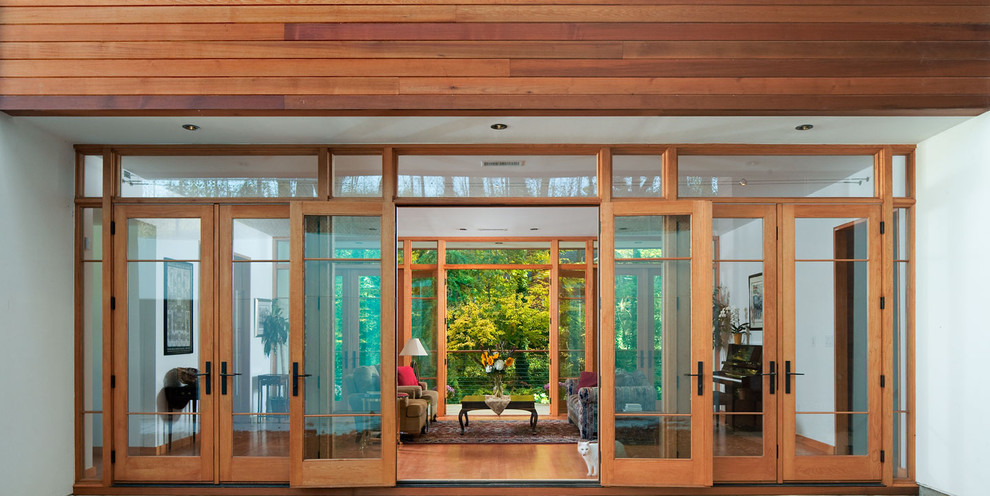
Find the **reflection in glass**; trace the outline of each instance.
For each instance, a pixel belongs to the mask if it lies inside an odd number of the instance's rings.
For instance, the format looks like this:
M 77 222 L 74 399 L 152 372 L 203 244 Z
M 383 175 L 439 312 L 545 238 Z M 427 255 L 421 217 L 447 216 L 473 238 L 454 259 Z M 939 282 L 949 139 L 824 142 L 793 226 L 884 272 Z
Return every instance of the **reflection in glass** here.
M 624 216 L 615 218 L 615 259 L 638 258 L 691 257 L 690 238 L 691 221 L 690 216 Z
M 286 197 L 293 198 L 316 197 L 317 190 L 318 160 L 317 155 L 285 156 L 244 155 L 240 156 L 142 156 L 126 155 L 121 158 L 121 197 L 165 198 L 176 197 L 199 198 L 263 198 Z
M 844 456 L 851 455 L 862 456 L 868 454 L 868 414 L 800 414 L 796 414 L 795 439 L 796 455 L 801 456 Z
M 696 390 L 694 380 L 683 380 L 685 374 L 698 373 L 691 355 L 691 260 L 654 262 L 618 262 L 615 269 L 615 412 L 636 412 L 691 413 L 691 396 Z
M 567 378 L 579 378 L 581 372 L 587 370 L 586 363 L 586 311 L 585 296 L 586 284 L 584 271 L 561 270 L 559 275 L 558 314 L 558 355 L 557 362 L 559 382 L 563 383 Z M 557 410 L 561 414 L 567 414 L 566 390 L 563 386 L 559 386 Z
M 413 241 L 411 244 L 411 264 L 437 264 L 437 241 Z
M 382 197 L 382 155 L 338 155 L 334 154 L 332 158 L 332 165 L 333 197 Z
M 713 456 L 763 456 L 763 415 L 737 415 L 715 414 L 714 419 L 714 430 L 713 434 L 714 444 Z
M 617 416 L 615 422 L 616 458 L 678 458 L 683 459 L 691 457 L 691 417 L 684 416 Z
M 542 156 L 503 156 L 401 155 L 398 161 L 398 197 L 478 197 L 487 198 L 510 197 L 542 198 L 553 197 L 593 197 L 597 195 L 597 159 L 596 155 L 578 156 L 550 155 Z
M 200 379 L 196 376 L 200 363 L 200 262 L 128 262 L 127 266 L 128 366 L 128 412 L 191 411 L 199 394 Z
M 87 197 L 102 197 L 103 193 L 103 155 L 87 155 L 83 157 L 83 187 L 82 196 Z
M 232 293 L 232 313 L 233 339 L 232 360 L 228 373 L 237 373 L 242 375 L 226 378 L 230 382 L 233 413 L 288 413 L 289 353 L 288 346 L 290 335 L 288 297 L 280 297 L 279 293 L 288 294 L 288 282 L 276 277 L 280 272 L 277 266 L 286 265 L 285 272 L 289 270 L 286 263 L 237 261 L 233 264 Z
M 85 208 L 81 209 L 82 231 L 82 260 L 102 260 L 102 208 Z
M 867 286 L 868 278 L 868 262 L 797 262 L 795 269 L 795 372 L 805 374 L 791 379 L 795 389 L 795 407 L 798 412 L 868 412 L 868 326 L 869 318 Z
M 560 241 L 558 247 L 558 251 L 559 263 L 564 264 L 582 264 L 586 262 L 586 245 L 582 242 L 574 242 Z
M 896 262 L 894 266 L 894 275 L 893 340 L 892 346 L 893 372 L 892 386 L 893 390 L 894 410 L 909 411 L 909 401 L 908 394 L 910 377 L 908 373 L 908 314 L 909 310 L 908 301 L 908 262 Z
M 905 478 L 909 477 L 909 459 L 908 436 L 908 414 L 895 412 L 893 415 L 893 439 L 892 462 L 892 469 L 894 474 L 894 478 Z
M 381 418 L 373 416 L 335 416 L 333 417 L 305 417 L 303 440 L 304 459 L 343 459 L 382 458 L 381 431 Z
M 305 266 L 305 372 L 313 376 L 306 379 L 306 415 L 380 412 L 381 309 L 380 300 L 380 262 L 357 262 L 306 261 Z
M 102 480 L 103 474 L 103 419 L 101 414 L 87 414 L 83 415 L 82 426 L 83 431 L 82 464 L 83 471 L 81 475 L 81 480 Z
M 678 197 L 874 197 L 874 159 L 873 155 L 840 156 L 705 156 L 679 155 L 678 160 Z
M 860 259 L 868 259 L 868 238 L 869 232 L 867 219 L 845 218 L 797 218 L 795 222 L 795 259 L 800 260 Z
M 612 177 L 613 187 L 612 196 L 617 197 L 651 197 L 655 198 L 663 196 L 662 181 L 663 160 L 662 155 L 612 155 Z
M 82 262 L 82 291 L 79 296 L 82 301 L 82 344 L 83 394 L 83 411 L 102 411 L 102 395 L 103 345 L 102 312 L 103 308 L 102 289 L 102 262 Z
M 178 414 L 128 414 L 128 456 L 199 456 L 203 440 L 201 435 L 200 414 L 186 413 Z
M 200 218 L 130 218 L 128 222 L 127 259 L 132 260 L 162 260 L 166 259 L 187 260 L 199 259 L 200 253 Z
M 412 356 L 418 380 L 427 382 L 428 389 L 434 389 L 436 385 L 437 369 L 437 346 L 436 337 L 437 315 L 437 279 L 435 271 L 413 271 L 412 276 L 411 313 L 411 338 L 419 338 L 427 352 L 426 356 Z
M 368 216 L 305 216 L 305 258 L 312 258 L 375 259 L 381 258 L 380 217 Z
M 233 437 L 233 456 L 256 456 L 287 457 L 289 453 L 289 415 L 234 415 L 232 419 Z

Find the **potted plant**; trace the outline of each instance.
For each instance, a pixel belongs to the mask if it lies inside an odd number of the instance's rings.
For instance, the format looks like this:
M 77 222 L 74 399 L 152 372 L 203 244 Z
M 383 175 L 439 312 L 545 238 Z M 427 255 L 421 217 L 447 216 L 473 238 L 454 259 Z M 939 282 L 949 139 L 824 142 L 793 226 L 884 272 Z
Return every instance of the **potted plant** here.
M 265 356 L 272 358 L 272 373 L 277 374 L 282 373 L 279 359 L 281 355 L 283 346 L 287 343 L 289 330 L 289 323 L 283 312 L 281 305 L 276 301 L 271 311 L 262 316 L 260 324 L 262 331 L 260 336 Z M 269 410 L 279 412 L 288 411 L 288 398 L 281 396 L 272 396 L 268 398 L 270 404 Z

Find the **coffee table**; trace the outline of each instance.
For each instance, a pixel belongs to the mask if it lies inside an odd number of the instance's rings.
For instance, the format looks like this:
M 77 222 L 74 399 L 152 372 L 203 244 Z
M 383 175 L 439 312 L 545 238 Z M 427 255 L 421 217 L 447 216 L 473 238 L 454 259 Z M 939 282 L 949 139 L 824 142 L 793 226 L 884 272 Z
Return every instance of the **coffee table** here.
M 458 418 L 462 436 L 469 423 L 468 412 L 476 410 L 487 410 L 491 408 L 485 403 L 485 397 L 480 395 L 464 396 L 461 401 L 461 407 Z M 538 416 L 533 395 L 510 395 L 510 403 L 506 406 L 505 410 L 520 410 L 530 412 L 530 425 L 535 435 Z

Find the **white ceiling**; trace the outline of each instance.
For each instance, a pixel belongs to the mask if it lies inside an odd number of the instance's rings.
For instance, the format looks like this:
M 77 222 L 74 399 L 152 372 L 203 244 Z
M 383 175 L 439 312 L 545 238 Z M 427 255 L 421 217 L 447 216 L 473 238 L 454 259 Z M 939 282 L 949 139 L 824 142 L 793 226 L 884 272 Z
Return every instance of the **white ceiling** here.
M 432 117 L 175 117 L 32 117 L 14 117 L 33 124 L 74 144 L 420 144 L 581 143 L 609 144 L 630 143 L 746 143 L 793 144 L 916 144 L 972 117 L 852 117 L 830 116 L 712 117 L 465 117 L 452 116 Z M 188 123 L 199 125 L 201 129 L 190 133 L 179 126 Z M 815 125 L 811 131 L 797 131 L 794 127 L 806 123 Z M 495 131 L 489 126 L 494 123 L 506 123 L 509 129 Z

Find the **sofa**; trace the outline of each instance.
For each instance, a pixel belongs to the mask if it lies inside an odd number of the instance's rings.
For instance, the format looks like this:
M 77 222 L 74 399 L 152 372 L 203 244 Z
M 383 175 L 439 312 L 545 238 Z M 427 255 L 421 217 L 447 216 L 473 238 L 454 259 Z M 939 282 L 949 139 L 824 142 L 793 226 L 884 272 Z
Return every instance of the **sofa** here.
M 569 378 L 564 381 L 568 417 L 568 421 L 578 426 L 581 440 L 594 440 L 598 438 L 598 414 L 599 392 L 598 387 L 579 387 L 579 378 Z M 616 411 L 622 412 L 633 411 L 656 411 L 657 405 L 657 391 L 641 370 L 629 371 L 618 369 L 615 375 L 615 399 Z

